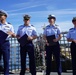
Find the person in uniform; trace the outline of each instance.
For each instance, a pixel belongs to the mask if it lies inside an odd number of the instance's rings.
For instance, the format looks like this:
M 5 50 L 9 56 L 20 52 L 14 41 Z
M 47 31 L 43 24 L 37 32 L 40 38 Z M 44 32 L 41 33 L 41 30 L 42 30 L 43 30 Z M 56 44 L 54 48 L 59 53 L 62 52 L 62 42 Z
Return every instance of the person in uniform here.
M 9 38 L 10 36 L 15 37 L 17 35 L 14 34 L 14 30 L 12 25 L 7 22 L 6 23 L 7 14 L 4 10 L 0 10 L 0 30 L 6 33 L 7 35 L 8 33 L 8 36 L 5 40 L 3 44 L 0 44 L 0 60 L 2 55 L 3 55 L 4 69 L 4 75 L 9 75 L 9 63 L 10 51 L 10 47 Z M 3 38 L 2 37 L 2 39 L 3 39 Z
M 52 53 L 54 55 L 56 60 L 57 68 L 58 75 L 61 75 L 62 69 L 61 70 L 60 56 L 60 46 L 58 41 L 61 39 L 61 32 L 58 26 L 58 25 L 55 24 L 56 18 L 54 15 L 49 15 L 48 17 L 49 25 L 46 26 L 43 33 L 43 36 L 46 43 L 45 49 L 46 51 L 46 75 L 50 75 L 51 69 Z M 55 35 L 55 39 L 53 39 L 53 42 L 57 44 L 54 45 L 50 45 L 47 40 L 48 35 L 49 36 L 53 36 L 51 35 Z
M 72 22 L 74 26 L 75 27 L 71 28 L 67 34 L 67 41 L 70 42 L 71 42 L 70 48 L 71 50 L 72 62 L 73 75 L 76 75 L 76 18 L 75 16 L 72 20 Z
M 24 75 L 25 74 L 26 64 L 26 54 L 28 51 L 29 59 L 29 63 L 30 71 L 32 75 L 36 75 L 36 70 L 35 61 L 34 50 L 34 46 L 32 42 L 33 40 L 37 38 L 37 34 L 36 30 L 34 26 L 30 24 L 30 16 L 26 14 L 25 14 L 23 18 L 24 22 L 24 24 L 20 26 L 19 27 L 17 33 L 17 37 L 18 39 L 22 37 L 23 35 L 27 34 L 28 36 L 27 41 L 28 39 L 28 43 L 23 46 L 20 45 L 20 49 L 21 63 L 21 70 L 20 75 Z M 24 39 L 23 38 L 23 40 L 24 40 Z M 30 41 L 30 42 L 29 43 L 29 41 Z

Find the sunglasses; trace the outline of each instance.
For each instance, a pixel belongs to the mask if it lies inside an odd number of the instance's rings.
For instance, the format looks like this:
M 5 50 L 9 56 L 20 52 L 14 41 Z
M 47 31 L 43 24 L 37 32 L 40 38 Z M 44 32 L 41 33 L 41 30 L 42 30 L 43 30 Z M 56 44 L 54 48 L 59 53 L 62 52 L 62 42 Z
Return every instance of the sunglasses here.
M 72 22 L 76 22 L 76 20 L 72 20 Z

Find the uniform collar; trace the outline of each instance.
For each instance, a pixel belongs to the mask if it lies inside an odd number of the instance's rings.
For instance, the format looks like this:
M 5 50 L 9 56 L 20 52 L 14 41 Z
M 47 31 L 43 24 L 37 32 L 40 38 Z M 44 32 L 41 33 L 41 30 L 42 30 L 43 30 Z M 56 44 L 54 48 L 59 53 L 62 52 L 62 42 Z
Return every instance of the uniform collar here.
M 9 23 L 5 22 L 5 24 L 2 24 L 0 21 L 0 25 L 7 25 Z
M 54 25 L 48 25 L 51 27 L 55 27 L 55 23 Z
M 31 25 L 30 23 L 28 26 L 26 26 L 24 23 L 24 26 L 28 27 L 32 26 Z

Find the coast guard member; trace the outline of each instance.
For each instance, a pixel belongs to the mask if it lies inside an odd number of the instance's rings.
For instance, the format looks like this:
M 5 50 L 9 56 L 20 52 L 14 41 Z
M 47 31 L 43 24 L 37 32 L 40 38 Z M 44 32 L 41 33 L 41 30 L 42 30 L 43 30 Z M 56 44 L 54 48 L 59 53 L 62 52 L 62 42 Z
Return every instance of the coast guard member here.
M 58 41 L 61 39 L 61 33 L 59 28 L 55 25 L 56 17 L 53 15 L 49 15 L 48 18 L 48 20 L 50 24 L 46 26 L 46 27 L 43 33 L 44 39 L 46 42 L 46 50 L 45 48 L 46 52 L 46 67 L 47 65 L 46 70 L 46 75 L 50 75 L 51 69 L 52 53 L 54 55 L 56 60 L 57 68 L 58 75 L 61 75 L 61 70 L 62 72 L 61 68 L 60 57 L 60 46 Z M 55 35 L 55 38 L 57 39 L 53 39 L 53 42 L 57 43 L 55 44 L 57 45 L 51 45 L 53 46 L 49 45 L 49 44 L 46 37 L 49 36 L 53 36 L 51 35 Z
M 3 44 L 0 44 L 0 59 L 3 54 L 4 67 L 4 75 L 9 75 L 9 61 L 10 53 L 10 49 L 9 38 L 10 36 L 15 37 L 13 26 L 10 24 L 9 24 L 6 22 L 7 14 L 4 10 L 0 10 L 0 30 L 8 34 L 8 36 Z M 2 37 L 2 39 L 3 39 L 3 38 Z
M 20 26 L 19 26 L 17 34 L 17 38 L 19 38 L 23 36 L 25 34 L 29 35 L 28 36 L 28 39 L 26 39 L 31 41 L 29 42 L 25 45 L 24 46 L 20 46 L 20 50 L 21 60 L 21 70 L 20 75 L 24 75 L 25 74 L 26 64 L 26 52 L 28 52 L 29 58 L 29 63 L 30 71 L 32 75 L 36 75 L 36 68 L 35 63 L 34 50 L 34 46 L 32 42 L 33 40 L 37 38 L 37 35 L 36 30 L 34 26 L 30 24 L 30 16 L 28 15 L 24 15 L 23 20 L 24 20 L 24 24 Z M 23 40 L 24 40 L 24 39 L 23 38 Z
M 76 75 L 76 18 L 75 16 L 72 20 L 72 22 L 74 26 L 74 27 L 70 29 L 67 35 L 67 41 L 70 42 L 71 42 L 70 49 L 71 47 L 71 53 L 72 59 L 72 63 L 73 75 Z

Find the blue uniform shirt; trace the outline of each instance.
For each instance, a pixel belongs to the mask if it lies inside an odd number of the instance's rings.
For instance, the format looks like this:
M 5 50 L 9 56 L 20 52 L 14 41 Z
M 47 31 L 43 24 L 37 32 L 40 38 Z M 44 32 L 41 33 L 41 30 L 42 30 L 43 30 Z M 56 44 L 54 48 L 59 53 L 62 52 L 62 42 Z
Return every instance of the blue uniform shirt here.
M 43 35 L 48 36 L 55 35 L 56 38 L 58 38 L 61 33 L 60 28 L 58 26 L 52 25 L 47 25 L 43 33 Z
M 27 34 L 29 36 L 37 36 L 37 33 L 35 27 L 30 24 L 28 25 L 30 26 L 27 26 L 23 25 L 19 26 L 17 33 L 17 36 L 18 34 L 21 38 L 24 34 Z
M 71 28 L 67 34 L 66 38 L 71 39 L 72 39 L 76 40 L 76 28 Z
M 1 30 L 6 33 L 9 31 L 13 32 L 14 34 L 14 29 L 12 25 L 6 22 L 4 23 L 6 24 L 2 24 L 0 21 L 0 30 Z M 9 40 L 10 35 L 9 35 L 6 40 Z

